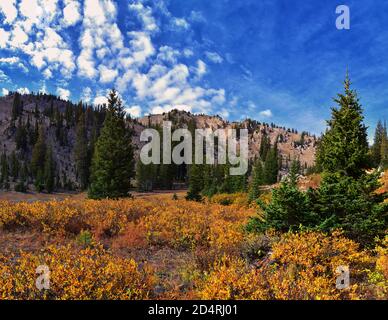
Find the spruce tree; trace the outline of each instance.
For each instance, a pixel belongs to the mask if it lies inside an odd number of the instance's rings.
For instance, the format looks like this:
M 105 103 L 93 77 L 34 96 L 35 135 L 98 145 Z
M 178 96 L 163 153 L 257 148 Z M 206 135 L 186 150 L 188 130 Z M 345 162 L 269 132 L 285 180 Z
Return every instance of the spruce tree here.
M 327 122 L 329 127 L 328 131 L 323 136 L 318 153 L 318 161 L 324 171 L 333 172 L 341 172 L 342 174 L 356 178 L 361 176 L 368 165 L 368 152 L 367 131 L 363 122 L 364 118 L 361 106 L 356 92 L 350 88 L 351 84 L 348 75 L 344 83 L 345 90 L 345 94 L 338 94 L 338 97 L 334 100 L 339 106 L 339 108 L 332 108 L 332 119 Z
M 381 145 L 380 147 L 381 149 L 380 153 L 381 157 L 380 162 L 381 167 L 385 170 L 388 169 L 388 138 L 387 127 L 385 123 L 383 129 L 382 134 Z
M 85 123 L 85 117 L 83 113 L 79 118 L 77 125 L 76 132 L 76 139 L 74 149 L 74 153 L 76 169 L 77 174 L 80 187 L 83 191 L 88 187 L 89 174 L 89 164 L 90 166 L 89 160 L 87 139 L 87 135 Z
M 39 170 L 42 177 L 43 173 L 44 165 L 45 161 L 46 149 L 45 137 L 44 128 L 42 125 L 39 129 L 39 133 L 38 138 L 35 144 L 32 152 L 31 165 L 32 173 L 35 178 L 36 176 L 37 178 Z
M 186 196 L 186 200 L 198 201 L 202 201 L 202 197 L 201 192 L 203 188 L 203 184 L 202 173 L 200 165 L 196 164 L 192 164 L 190 167 L 189 182 L 189 188 L 188 192 Z
M 102 131 L 97 141 L 92 162 L 91 183 L 89 190 L 89 197 L 94 199 L 109 198 L 116 198 L 128 196 L 131 184 L 131 179 L 133 176 L 133 150 L 131 142 L 131 132 L 127 127 L 124 119 L 125 113 L 123 110 L 122 103 L 115 90 L 112 90 L 109 94 L 107 112 Z
M 253 170 L 252 179 L 249 192 L 249 196 L 248 197 L 250 202 L 254 201 L 259 198 L 260 194 L 260 186 L 264 185 L 264 176 L 262 163 L 260 159 L 257 159 L 254 166 Z
M 368 168 L 368 148 L 366 127 L 363 122 L 362 110 L 355 91 L 350 89 L 350 80 L 346 76 L 345 85 L 345 94 L 339 94 L 336 100 L 340 104 L 340 109 L 332 108 L 332 119 L 328 121 L 329 127 L 322 140 L 322 146 L 319 150 L 318 156 L 323 169 L 323 178 L 315 199 L 315 203 L 312 208 L 319 216 L 321 222 L 319 226 L 322 230 L 327 231 L 337 228 L 342 228 L 346 235 L 364 244 L 372 242 L 375 237 L 383 234 L 388 222 L 387 216 L 388 204 L 383 202 L 387 194 L 375 192 L 380 187 L 378 170 L 372 174 L 367 174 L 364 170 Z
M 21 96 L 17 91 L 14 96 L 14 98 L 12 107 L 11 120 L 14 121 L 22 114 L 23 108 L 21 98 Z
M 46 148 L 45 160 L 44 169 L 44 184 L 45 188 L 48 193 L 52 193 L 54 189 L 55 169 L 55 163 L 53 157 L 52 150 L 51 146 L 50 146 Z
M 382 153 L 382 144 L 384 137 L 384 127 L 381 121 L 379 120 L 375 131 L 374 142 L 373 146 L 371 148 L 371 157 L 372 163 L 374 167 L 378 167 L 381 163 Z
M 264 179 L 266 184 L 274 184 L 276 183 L 278 179 L 279 167 L 279 161 L 277 145 L 276 143 L 274 146 L 270 148 L 265 159 L 264 168 Z

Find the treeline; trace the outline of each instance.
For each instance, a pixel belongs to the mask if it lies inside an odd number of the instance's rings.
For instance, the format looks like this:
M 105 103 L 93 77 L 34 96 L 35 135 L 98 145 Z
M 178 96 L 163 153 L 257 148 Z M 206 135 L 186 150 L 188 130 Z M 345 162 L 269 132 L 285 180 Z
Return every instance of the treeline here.
M 37 192 L 43 191 L 50 192 L 58 190 L 83 190 L 87 188 L 90 174 L 89 170 L 94 150 L 94 146 L 105 118 L 106 111 L 104 106 L 93 107 L 86 105 L 81 102 L 75 105 L 70 102 L 60 101 L 56 96 L 43 94 L 23 96 L 16 92 L 13 97 L 10 126 L 7 130 L 9 140 L 14 140 L 17 149 L 9 152 L 6 145 L 3 146 L 0 165 L 0 175 L 1 189 L 10 190 L 12 184 L 15 191 L 26 192 L 32 184 Z M 25 109 L 26 104 L 34 104 L 34 108 Z M 73 157 L 75 160 L 73 164 L 70 159 Z

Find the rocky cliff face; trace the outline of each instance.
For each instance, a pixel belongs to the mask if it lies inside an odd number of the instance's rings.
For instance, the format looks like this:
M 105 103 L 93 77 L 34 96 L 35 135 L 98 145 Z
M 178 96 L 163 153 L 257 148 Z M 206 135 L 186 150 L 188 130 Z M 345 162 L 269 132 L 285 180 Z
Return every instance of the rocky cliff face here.
M 238 129 L 248 129 L 249 141 L 249 158 L 253 159 L 258 156 L 263 135 L 267 135 L 270 139 L 272 145 L 278 142 L 279 153 L 282 159 L 282 169 L 285 173 L 291 161 L 295 159 L 301 162 L 302 167 L 309 167 L 314 166 L 317 141 L 316 137 L 305 132 L 299 132 L 296 130 L 278 126 L 274 124 L 262 123 L 249 119 L 239 122 L 230 122 L 225 120 L 218 116 L 200 115 L 196 115 L 183 111 L 178 111 L 174 110 L 170 112 L 160 115 L 152 115 L 143 117 L 138 119 L 138 123 L 144 127 L 151 125 L 154 126 L 161 126 L 164 121 L 171 121 L 179 127 L 186 127 L 190 124 L 195 124 L 195 127 L 201 129 L 209 128 L 213 130 L 233 128 Z

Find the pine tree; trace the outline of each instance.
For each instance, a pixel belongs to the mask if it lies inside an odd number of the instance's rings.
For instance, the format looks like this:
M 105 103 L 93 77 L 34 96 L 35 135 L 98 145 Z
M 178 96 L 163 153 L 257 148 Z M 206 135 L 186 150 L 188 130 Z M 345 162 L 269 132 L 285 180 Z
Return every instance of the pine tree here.
M 261 138 L 260 149 L 259 153 L 260 157 L 263 161 L 265 160 L 270 149 L 271 148 L 271 144 L 270 139 L 267 135 L 268 134 L 264 133 L 263 134 Z
M 271 147 L 265 159 L 264 168 L 264 179 L 266 184 L 272 184 L 276 183 L 278 179 L 279 165 L 279 161 L 277 145 L 276 143 L 273 147 Z
M 52 149 L 51 146 L 50 146 L 46 148 L 45 160 L 44 169 L 44 184 L 45 188 L 48 193 L 52 193 L 54 188 L 55 170 L 55 164 L 52 153 Z
M 252 180 L 249 192 L 249 200 L 250 202 L 254 201 L 259 198 L 260 194 L 260 186 L 264 185 L 264 176 L 262 163 L 260 159 L 257 159 L 256 161 L 253 169 Z
M 350 88 L 350 81 L 348 75 L 344 83 L 345 90 L 345 94 L 338 94 L 338 97 L 334 100 L 339 106 L 339 108 L 332 108 L 332 119 L 328 121 L 329 130 L 323 136 L 318 153 L 318 161 L 324 171 L 335 172 L 341 172 L 346 175 L 351 176 L 356 178 L 362 175 L 368 164 L 368 152 L 367 131 L 363 121 L 363 112 L 356 92 Z
M 18 124 L 15 136 L 16 148 L 19 150 L 25 151 L 27 148 L 27 144 L 28 140 L 27 135 L 27 131 L 26 126 L 24 126 L 21 120 L 21 118 L 19 118 Z
M 201 169 L 200 165 L 196 164 L 192 164 L 190 167 L 189 184 L 189 188 L 188 192 L 186 196 L 186 200 L 198 201 L 202 201 L 202 197 L 201 192 L 203 188 L 203 182 Z
M 38 138 L 35 144 L 32 152 L 31 165 L 32 172 L 34 177 L 38 177 L 38 172 L 40 171 L 41 176 L 43 175 L 43 171 L 44 167 L 46 151 L 45 136 L 44 129 L 42 125 L 39 130 L 39 133 Z
M 79 118 L 77 125 L 76 132 L 76 139 L 74 149 L 74 154 L 77 174 L 80 186 L 82 190 L 86 189 L 88 185 L 89 175 L 89 168 L 90 164 L 89 160 L 87 139 L 87 135 L 85 123 L 85 117 L 83 113 Z
M 388 169 L 388 136 L 387 127 L 385 123 L 382 131 L 381 148 L 381 158 L 380 163 L 382 167 L 384 170 Z
M 8 189 L 9 187 L 9 169 L 8 158 L 5 152 L 6 151 L 4 151 L 1 156 L 0 162 L 1 172 L 0 183 L 1 181 L 2 186 L 4 189 Z
M 109 92 L 107 113 L 102 131 L 96 144 L 92 164 L 91 183 L 89 190 L 89 197 L 97 199 L 104 198 L 115 198 L 128 196 L 129 191 L 131 184 L 131 179 L 133 176 L 133 149 L 131 143 L 131 133 L 126 127 L 122 103 L 115 90 Z
M 17 91 L 14 96 L 13 104 L 12 107 L 11 120 L 14 121 L 22 114 L 23 108 L 22 102 L 21 100 L 21 96 Z
M 381 121 L 378 121 L 378 123 L 375 131 L 374 142 L 373 146 L 371 148 L 371 157 L 372 163 L 374 167 L 378 167 L 381 163 L 382 153 L 382 144 L 384 137 L 384 129 L 383 125 Z
M 388 222 L 387 216 L 388 204 L 383 202 L 387 194 L 375 192 L 380 187 L 378 170 L 372 174 L 366 174 L 365 170 L 368 166 L 368 148 L 366 128 L 363 122 L 362 109 L 357 98 L 356 92 L 350 89 L 350 80 L 346 76 L 345 85 L 345 95 L 339 94 L 336 100 L 340 105 L 339 109 L 332 108 L 332 118 L 329 122 L 329 129 L 325 134 L 318 154 L 319 160 L 323 168 L 323 178 L 315 198 L 312 208 L 318 215 L 320 219 L 319 229 L 327 231 L 337 228 L 342 228 L 347 236 L 364 244 L 369 243 L 377 236 L 383 234 Z
M 16 156 L 16 154 L 14 150 L 11 154 L 11 160 L 10 158 L 11 166 L 11 176 L 13 177 L 13 181 L 15 181 L 18 179 L 19 175 L 20 164 L 18 159 Z

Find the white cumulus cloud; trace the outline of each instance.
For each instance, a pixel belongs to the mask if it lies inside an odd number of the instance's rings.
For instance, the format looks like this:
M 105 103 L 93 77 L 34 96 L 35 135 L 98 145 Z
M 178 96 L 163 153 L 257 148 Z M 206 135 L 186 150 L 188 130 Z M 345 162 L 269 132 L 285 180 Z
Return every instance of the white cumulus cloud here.
M 62 100 L 69 100 L 71 94 L 70 90 L 62 88 L 57 88 L 57 93 Z
M 131 117 L 136 118 L 140 117 L 142 110 L 140 106 L 136 105 L 130 107 L 125 109 L 125 110 Z
M 265 109 L 267 110 L 264 110 L 260 112 L 259 113 L 260 116 L 268 118 L 272 117 L 273 115 L 272 111 L 269 109 Z

